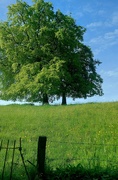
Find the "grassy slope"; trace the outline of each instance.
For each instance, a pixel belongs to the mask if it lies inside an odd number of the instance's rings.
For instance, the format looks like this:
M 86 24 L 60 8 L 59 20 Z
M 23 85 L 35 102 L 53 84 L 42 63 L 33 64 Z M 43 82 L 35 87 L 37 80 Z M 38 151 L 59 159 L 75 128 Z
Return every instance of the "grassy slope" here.
M 80 105 L 58 106 L 44 106 L 36 107 L 38 106 L 18 105 L 0 106 L 0 138 L 5 140 L 9 139 L 13 140 L 14 139 L 18 140 L 21 136 L 23 143 L 23 149 L 25 154 L 25 158 L 33 161 L 33 160 L 36 155 L 37 138 L 41 135 L 44 135 L 48 137 L 47 144 L 47 155 L 48 159 L 57 159 L 54 161 L 48 161 L 54 166 L 60 163 L 66 162 L 74 164 L 82 163 L 83 165 L 91 167 L 97 165 L 105 166 L 109 164 L 116 164 L 118 161 L 118 101 L 113 103 L 107 103 L 85 104 Z M 63 143 L 67 141 L 69 143 Z M 76 144 L 79 142 L 81 144 Z M 96 144 L 98 145 L 91 145 Z

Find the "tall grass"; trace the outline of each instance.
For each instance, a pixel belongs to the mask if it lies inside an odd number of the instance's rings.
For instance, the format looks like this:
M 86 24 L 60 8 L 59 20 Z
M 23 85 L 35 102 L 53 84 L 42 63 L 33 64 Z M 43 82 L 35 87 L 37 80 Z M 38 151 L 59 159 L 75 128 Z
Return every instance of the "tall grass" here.
M 100 166 L 104 168 L 109 166 L 115 167 L 118 162 L 118 102 L 114 102 L 110 103 L 103 103 L 83 104 L 79 105 L 57 106 L 40 106 L 20 105 L 16 105 L 0 106 L 0 139 L 3 139 L 5 141 L 8 139 L 14 140 L 15 138 L 18 141 L 21 136 L 22 142 L 23 150 L 25 158 L 36 164 L 37 142 L 38 136 L 47 136 L 47 144 L 46 155 L 47 161 L 54 169 L 59 165 L 70 164 L 74 165 L 81 164 L 85 167 L 90 168 Z

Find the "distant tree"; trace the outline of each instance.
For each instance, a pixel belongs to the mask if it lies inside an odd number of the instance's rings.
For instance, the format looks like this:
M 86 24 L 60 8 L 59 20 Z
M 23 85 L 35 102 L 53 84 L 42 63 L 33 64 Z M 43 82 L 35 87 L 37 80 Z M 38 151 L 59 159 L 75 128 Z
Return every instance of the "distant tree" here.
M 96 65 L 100 65 L 99 61 L 93 59 L 93 55 L 91 49 L 82 43 L 83 41 L 83 35 L 86 29 L 77 25 L 72 17 L 65 15 L 59 11 L 55 12 L 53 10 L 52 4 L 43 0 L 34 0 L 33 6 L 29 6 L 27 3 L 20 0 L 17 0 L 17 3 L 8 7 L 8 19 L 4 22 L 0 22 L 0 75 L 1 83 L 0 87 L 1 95 L 0 95 L 2 99 L 11 100 L 23 100 L 35 102 L 41 101 L 43 104 L 54 100 L 62 97 L 62 104 L 66 104 L 66 97 L 79 98 L 85 97 L 90 97 L 96 95 L 103 95 L 101 85 L 103 81 L 101 77 L 97 74 L 96 69 Z

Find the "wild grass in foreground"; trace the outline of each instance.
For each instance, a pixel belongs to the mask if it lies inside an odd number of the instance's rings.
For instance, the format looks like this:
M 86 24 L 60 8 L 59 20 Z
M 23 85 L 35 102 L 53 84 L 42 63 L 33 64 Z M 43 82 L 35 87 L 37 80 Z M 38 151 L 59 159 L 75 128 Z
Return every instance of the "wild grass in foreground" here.
M 14 173 L 12 177 L 12 179 L 17 180 L 24 180 L 28 179 L 32 180 L 36 180 L 40 179 L 45 180 L 117 180 L 118 178 L 118 167 L 114 169 L 114 168 L 109 167 L 105 168 L 98 167 L 90 168 L 89 169 L 84 167 L 80 164 L 79 164 L 76 166 L 68 165 L 64 167 L 59 167 L 54 170 L 55 169 L 50 168 L 50 166 L 47 166 L 46 169 L 45 174 L 41 174 L 39 177 L 35 168 L 35 171 L 34 168 L 30 168 L 30 171 L 27 173 L 30 175 L 26 176 L 26 175 L 22 170 L 22 168 L 19 169 L 21 170 L 16 172 L 18 173 Z M 10 178 L 9 174 L 9 170 L 7 170 L 5 175 L 4 178 L 5 180 L 9 180 Z
M 70 164 L 76 167 L 79 163 L 86 169 L 92 169 L 96 167 L 107 168 L 111 168 L 116 169 L 118 162 L 118 102 L 114 102 L 112 103 L 106 103 L 84 104 L 79 105 L 57 106 L 42 106 L 18 105 L 0 106 L 0 139 L 4 139 L 3 140 L 5 144 L 8 139 L 12 140 L 16 139 L 18 143 L 20 136 L 22 139 L 22 146 L 25 160 L 30 160 L 34 164 L 36 164 L 37 142 L 39 136 L 47 136 L 46 159 L 47 164 L 49 164 L 51 168 L 55 169 L 59 166 L 69 165 Z M 2 158 L 1 153 L 5 154 L 2 150 L 0 153 L 0 159 Z M 28 162 L 25 163 L 29 166 Z

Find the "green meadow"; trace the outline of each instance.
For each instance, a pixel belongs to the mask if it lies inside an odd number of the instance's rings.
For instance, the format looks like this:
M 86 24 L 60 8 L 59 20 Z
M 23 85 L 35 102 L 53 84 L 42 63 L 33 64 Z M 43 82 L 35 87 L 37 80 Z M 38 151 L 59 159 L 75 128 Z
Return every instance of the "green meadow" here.
M 37 151 L 37 144 L 39 136 L 47 136 L 46 151 L 46 161 L 48 165 L 54 169 L 58 167 L 63 165 L 63 167 L 69 165 L 76 166 L 79 164 L 86 168 L 102 167 L 103 168 L 116 168 L 118 163 L 118 102 L 111 102 L 109 103 L 93 103 L 73 105 L 63 106 L 52 106 L 48 105 L 42 106 L 20 105 L 14 105 L 0 106 L 0 140 L 3 140 L 3 144 L 6 145 L 8 138 L 12 146 L 13 140 L 17 140 L 16 141 L 17 146 L 19 146 L 19 138 L 23 139 L 22 140 L 22 150 L 26 164 L 28 165 L 28 160 L 30 161 L 29 165 L 32 166 L 31 163 L 36 165 Z M 4 158 L 5 151 L 1 150 L 0 154 L 0 158 Z M 21 163 L 15 155 L 15 160 Z M 18 154 L 18 152 L 15 153 Z

